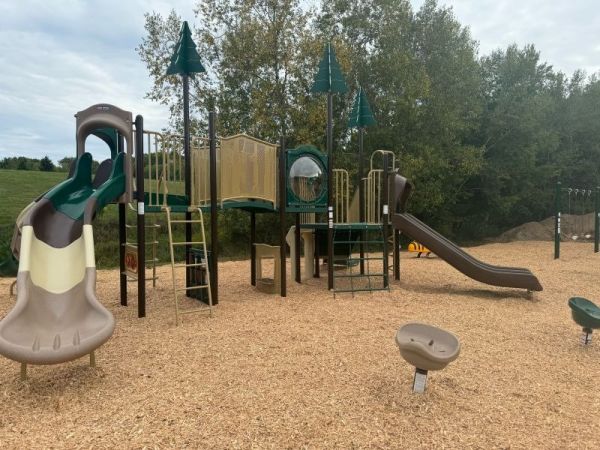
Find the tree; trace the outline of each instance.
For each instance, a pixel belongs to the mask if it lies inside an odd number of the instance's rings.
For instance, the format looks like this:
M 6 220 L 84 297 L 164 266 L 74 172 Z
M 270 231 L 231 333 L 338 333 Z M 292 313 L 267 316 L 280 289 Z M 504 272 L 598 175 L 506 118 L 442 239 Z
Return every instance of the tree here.
M 248 133 L 275 142 L 283 132 L 290 148 L 300 143 L 312 143 L 325 148 L 325 101 L 309 92 L 324 43 L 332 42 L 350 89 L 346 97 L 334 100 L 335 167 L 349 169 L 352 176 L 357 166 L 355 137 L 347 130 L 347 117 L 357 85 L 364 87 L 377 122 L 365 138 L 365 155 L 377 149 L 394 150 L 402 173 L 417 186 L 409 208 L 444 233 L 472 240 L 498 233 L 523 222 L 545 218 L 552 213 L 553 184 L 559 179 L 582 187 L 600 184 L 600 108 L 600 78 L 577 72 L 570 78 L 543 62 L 534 46 L 510 46 L 481 57 L 468 28 L 460 24 L 449 7 L 439 6 L 436 0 L 425 0 L 419 11 L 413 11 L 410 0 L 322 0 L 320 7 L 310 9 L 301 0 L 208 0 L 196 3 L 195 41 L 209 76 L 194 78 L 192 90 L 193 134 L 205 134 L 206 112 L 215 106 L 219 113 L 219 134 Z M 146 15 L 146 35 L 138 49 L 154 83 L 147 97 L 171 107 L 171 129 L 181 131 L 181 91 L 178 78 L 164 75 L 182 22 L 174 11 L 165 18 L 155 13 Z M 228 213 L 223 219 L 231 239 L 247 232 L 239 212 Z M 268 227 L 272 217 L 265 214 L 264 225 Z
M 71 166 L 75 160 L 77 158 L 71 157 L 64 157 L 58 161 L 60 171 L 69 172 Z
M 393 149 L 400 160 L 403 174 L 411 178 L 417 187 L 410 209 L 423 215 L 445 232 L 451 232 L 461 225 L 462 219 L 456 212 L 457 206 L 467 200 L 471 194 L 465 188 L 467 181 L 482 169 L 482 150 L 472 142 L 472 134 L 477 130 L 483 105 L 481 93 L 481 78 L 477 57 L 477 44 L 471 37 L 468 30 L 457 21 L 450 8 L 440 8 L 434 0 L 427 0 L 415 15 L 409 2 L 404 0 L 375 0 L 360 2 L 344 0 L 322 2 L 323 13 L 318 24 L 324 34 L 336 35 L 342 40 L 351 60 L 350 79 L 356 79 L 370 96 L 375 116 L 380 126 L 371 129 L 365 146 L 367 152 L 380 148 Z M 349 164 L 356 163 L 350 158 L 346 158 Z
M 17 170 L 30 170 L 30 167 L 29 169 L 27 158 L 21 157 L 18 158 Z
M 49 172 L 54 171 L 55 167 L 54 163 L 52 162 L 48 156 L 45 156 L 45 157 L 41 159 L 39 166 L 39 170 Z
M 484 149 L 484 166 L 479 177 L 469 186 L 475 194 L 468 213 L 471 217 L 470 223 L 478 224 L 468 230 L 470 235 L 477 235 L 477 229 L 495 234 L 505 229 L 533 219 L 538 220 L 550 213 L 547 208 L 553 185 L 556 181 L 555 172 L 560 140 L 556 120 L 562 96 L 562 78 L 554 73 L 551 67 L 539 61 L 539 52 L 531 45 L 519 49 L 515 44 L 504 50 L 498 50 L 481 60 L 486 106 L 480 125 L 478 136 L 479 143 Z
M 19 170 L 38 170 L 40 160 L 23 157 L 8 157 L 0 160 L 0 168 L 4 169 Z
M 196 11 L 198 26 L 195 33 L 197 48 L 209 75 L 195 81 L 192 91 L 197 93 L 192 102 L 198 125 L 204 127 L 207 110 L 214 105 L 220 113 L 220 133 L 246 132 L 275 142 L 284 131 L 290 140 L 311 141 L 324 134 L 324 126 L 316 126 L 324 116 L 320 111 L 320 100 L 307 95 L 322 46 L 311 34 L 309 24 L 313 13 L 303 11 L 298 0 L 211 0 L 197 3 Z M 137 50 L 147 66 L 154 83 L 148 97 L 169 106 L 171 111 L 171 124 L 178 128 L 181 102 L 177 78 L 164 75 L 181 22 L 178 16 L 173 12 L 165 18 L 158 14 L 145 15 L 147 35 Z

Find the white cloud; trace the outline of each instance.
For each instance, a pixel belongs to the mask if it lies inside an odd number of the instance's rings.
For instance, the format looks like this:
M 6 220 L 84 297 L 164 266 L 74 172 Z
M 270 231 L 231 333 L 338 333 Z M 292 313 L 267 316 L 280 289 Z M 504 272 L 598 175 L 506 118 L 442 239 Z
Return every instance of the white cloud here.
M 144 116 L 146 128 L 160 129 L 168 121 L 168 111 L 163 107 L 143 98 L 151 84 L 146 71 L 135 50 L 144 34 L 144 13 L 154 11 L 166 14 L 173 8 L 186 19 L 193 20 L 192 1 L 173 1 L 84 1 L 64 0 L 60 2 L 34 1 L 0 2 L 0 130 L 0 157 L 22 155 L 37 157 L 47 154 L 54 160 L 74 153 L 74 113 L 96 103 L 110 103 Z
M 509 45 L 515 43 L 520 46 L 533 43 L 541 54 L 541 60 L 570 75 L 579 68 L 591 73 L 600 70 L 600 61 L 596 55 L 597 49 L 600 45 L 600 36 L 597 31 L 600 27 L 600 13 L 594 0 L 553 1 L 538 0 L 439 0 L 439 4 L 452 7 L 457 18 L 463 25 L 469 25 L 473 38 L 480 42 L 480 54 L 485 55 L 498 48 L 505 48 Z M 411 0 L 413 7 L 418 10 L 425 0 Z

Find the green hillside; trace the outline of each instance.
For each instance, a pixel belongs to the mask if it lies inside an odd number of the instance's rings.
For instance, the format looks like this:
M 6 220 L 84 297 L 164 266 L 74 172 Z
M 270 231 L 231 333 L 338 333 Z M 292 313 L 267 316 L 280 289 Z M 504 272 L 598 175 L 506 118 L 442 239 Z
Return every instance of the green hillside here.
M 8 245 L 12 236 L 15 221 L 20 211 L 32 201 L 66 178 L 67 174 L 63 172 L 47 172 L 0 169 L 0 197 L 3 203 L 0 213 L 0 262 L 8 255 Z M 117 207 L 109 204 L 100 214 L 94 224 L 95 245 L 97 264 L 99 268 L 118 267 L 118 220 Z M 229 231 L 225 226 L 220 228 L 221 240 L 221 254 L 223 258 L 247 256 L 247 237 L 244 233 L 233 240 L 226 231 L 233 233 L 238 229 L 233 225 L 238 223 L 240 217 L 244 223 L 248 220 L 243 213 L 235 211 L 222 214 L 230 218 L 226 223 L 231 226 Z M 157 236 L 160 243 L 157 250 L 157 256 L 160 264 L 167 263 L 170 259 L 167 241 L 167 230 L 165 214 L 147 214 L 146 219 L 148 226 L 156 221 L 161 226 Z M 174 229 L 174 239 L 180 241 L 184 240 L 183 227 Z M 130 225 L 135 225 L 135 213 L 127 207 L 127 220 Z M 135 229 L 128 229 L 128 241 L 135 242 Z M 170 192 L 178 192 L 183 189 L 175 183 Z M 178 252 L 178 257 L 183 258 L 183 247 Z M 148 240 L 151 241 L 151 231 L 149 230 Z M 268 238 L 259 234 L 264 241 Z M 147 251 L 152 252 L 149 245 Z
M 58 183 L 66 178 L 67 174 L 63 172 L 49 172 L 0 169 L 0 198 L 2 202 L 2 206 L 0 209 L 0 237 L 4 237 L 6 226 L 12 234 L 12 227 L 16 218 L 20 211 L 32 201 Z

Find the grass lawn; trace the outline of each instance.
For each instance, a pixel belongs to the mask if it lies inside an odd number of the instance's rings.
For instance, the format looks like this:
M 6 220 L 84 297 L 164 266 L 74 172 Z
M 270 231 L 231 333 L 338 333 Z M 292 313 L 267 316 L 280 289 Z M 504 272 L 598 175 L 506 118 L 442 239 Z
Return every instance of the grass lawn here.
M 32 201 L 66 178 L 67 174 L 63 172 L 49 172 L 10 170 L 0 169 L 0 198 L 4 202 L 0 212 L 0 261 L 9 255 L 7 247 L 12 235 L 15 221 L 19 213 Z M 116 205 L 108 205 L 97 218 L 94 225 L 96 259 L 99 268 L 118 267 L 118 215 Z M 158 223 L 160 227 L 157 238 L 159 242 L 157 253 L 159 264 L 165 264 L 171 260 L 169 255 L 166 218 L 164 214 L 147 214 L 146 219 L 147 225 Z M 238 244 L 234 245 L 222 242 L 222 257 L 246 256 L 247 246 Z M 175 194 L 182 193 L 183 183 L 169 183 L 169 192 Z M 182 227 L 174 228 L 174 240 L 179 241 L 184 240 Z M 132 225 L 136 224 L 135 213 L 127 207 L 127 222 Z M 129 228 L 128 233 L 128 241 L 135 242 L 135 229 Z M 205 223 L 209 225 L 209 215 L 205 215 Z M 149 245 L 147 249 L 149 255 L 152 251 Z M 183 249 L 177 249 L 180 257 Z M 151 231 L 146 239 L 151 240 Z M 208 235 L 209 230 L 207 225 L 206 230 Z
M 8 245 L 13 233 L 14 225 L 16 219 L 18 215 L 29 203 L 66 178 L 67 174 L 63 172 L 49 172 L 14 170 L 0 169 L 0 198 L 2 202 L 0 209 L 0 261 L 4 260 L 8 255 Z
M 7 225 L 12 234 L 12 227 L 19 213 L 25 207 L 32 201 L 63 180 L 67 178 L 67 173 L 63 172 L 51 172 L 29 171 L 0 169 L 0 199 L 2 199 L 2 208 L 0 208 L 0 229 L 4 230 Z

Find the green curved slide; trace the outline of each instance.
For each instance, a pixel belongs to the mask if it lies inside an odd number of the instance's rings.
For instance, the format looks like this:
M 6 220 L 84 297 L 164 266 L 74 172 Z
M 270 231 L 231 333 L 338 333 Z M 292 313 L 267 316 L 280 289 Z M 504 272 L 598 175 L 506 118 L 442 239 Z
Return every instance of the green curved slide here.
M 78 358 L 92 352 L 109 339 L 113 332 L 115 323 L 112 314 L 97 300 L 95 291 L 96 273 L 92 222 L 97 213 L 110 202 L 116 200 L 125 192 L 126 182 L 123 152 L 101 164 L 92 181 L 92 157 L 88 152 L 78 158 L 73 176 L 54 187 L 34 203 L 24 215 L 19 248 L 19 265 L 17 277 L 17 300 L 15 306 L 0 323 L 0 354 L 19 362 L 33 364 L 54 364 Z

